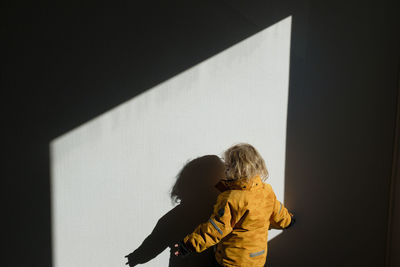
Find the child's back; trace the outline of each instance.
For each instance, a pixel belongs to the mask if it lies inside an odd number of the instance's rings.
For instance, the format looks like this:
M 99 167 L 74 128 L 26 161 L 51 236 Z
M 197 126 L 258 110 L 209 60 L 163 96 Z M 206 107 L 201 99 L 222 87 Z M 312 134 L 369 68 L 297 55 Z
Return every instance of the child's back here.
M 264 161 L 255 149 L 246 143 L 229 148 L 225 153 L 225 159 L 227 166 L 226 177 L 232 179 L 223 179 L 216 186 L 222 192 L 218 197 L 212 214 L 207 222 L 201 224 L 179 244 L 180 253 L 190 251 L 201 252 L 211 246 L 216 245 L 215 258 L 219 265 L 226 266 L 256 267 L 263 266 L 266 260 L 268 231 L 270 227 L 283 229 L 289 227 L 294 221 L 290 213 L 276 198 L 271 186 L 263 182 L 261 175 L 250 175 L 257 173 L 268 176 Z M 247 174 L 250 178 L 243 177 L 243 174 Z
M 271 186 L 262 182 L 261 178 L 257 176 L 247 181 L 242 181 L 222 182 L 220 187 L 223 191 L 218 197 L 213 213 L 208 222 L 200 225 L 195 231 L 184 239 L 184 243 L 192 250 L 200 252 L 213 245 L 217 244 L 215 256 L 218 263 L 224 266 L 263 266 L 266 260 L 267 248 L 267 236 L 271 220 L 274 228 L 286 228 L 291 222 L 291 216 L 287 210 L 276 198 Z

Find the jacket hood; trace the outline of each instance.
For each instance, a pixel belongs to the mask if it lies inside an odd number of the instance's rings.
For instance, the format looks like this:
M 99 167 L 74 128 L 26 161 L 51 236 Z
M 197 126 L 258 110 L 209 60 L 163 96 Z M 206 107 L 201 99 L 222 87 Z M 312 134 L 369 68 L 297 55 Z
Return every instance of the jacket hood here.
M 252 190 L 261 186 L 262 186 L 263 183 L 260 176 L 256 176 L 249 179 L 226 180 L 221 180 L 214 186 L 221 192 L 223 192 L 227 190 Z

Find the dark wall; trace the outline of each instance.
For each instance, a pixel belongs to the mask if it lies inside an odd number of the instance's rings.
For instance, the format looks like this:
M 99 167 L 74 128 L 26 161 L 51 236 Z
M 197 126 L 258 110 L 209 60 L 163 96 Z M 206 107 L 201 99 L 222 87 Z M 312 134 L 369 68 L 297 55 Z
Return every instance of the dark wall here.
M 400 254 L 398 253 L 400 250 L 400 190 L 400 78 L 399 80 L 399 91 L 397 107 L 397 122 L 395 142 L 394 151 L 393 168 L 393 172 L 391 184 L 391 202 L 389 208 L 391 212 L 389 219 L 389 225 L 388 238 L 389 248 L 387 252 L 387 261 L 390 267 L 395 267 L 400 266 Z
M 400 157 L 398 157 L 397 164 L 397 174 L 395 188 L 395 192 L 394 207 L 392 225 L 392 231 L 391 235 L 392 237 L 390 253 L 390 260 L 391 267 L 400 266 L 400 254 L 397 252 L 400 251 L 400 226 L 399 228 L 400 222 Z
M 286 204 L 299 216 L 296 227 L 270 242 L 268 266 L 384 266 L 388 210 L 399 64 L 399 28 L 397 1 L 312 1 L 308 0 L 264 1 L 153 1 L 146 6 L 132 2 L 120 7 L 27 7 L 21 8 L 3 7 L 2 12 L 2 38 L 6 47 L 2 63 L 3 131 L 6 135 L 5 146 L 5 170 L 2 175 L 6 218 L 6 266 L 51 266 L 51 248 L 49 152 L 49 142 L 54 138 L 167 79 L 288 16 L 293 15 L 287 141 L 286 178 Z

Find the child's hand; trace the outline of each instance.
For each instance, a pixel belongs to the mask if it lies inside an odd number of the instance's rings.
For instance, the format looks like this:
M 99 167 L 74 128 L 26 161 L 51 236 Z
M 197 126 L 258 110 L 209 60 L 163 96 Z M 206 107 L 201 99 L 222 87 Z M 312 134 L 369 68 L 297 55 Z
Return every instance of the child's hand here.
M 291 227 L 295 224 L 296 220 L 295 215 L 294 214 L 289 212 L 289 213 L 291 217 L 291 221 L 290 224 L 284 229 L 287 229 Z
M 174 253 L 175 256 L 179 256 L 180 255 L 179 250 L 179 244 L 177 243 L 173 246 L 177 249 Z
M 174 253 L 175 256 L 179 256 L 184 257 L 186 256 L 191 252 L 185 245 L 182 241 L 179 242 L 174 244 L 174 247 L 176 250 Z

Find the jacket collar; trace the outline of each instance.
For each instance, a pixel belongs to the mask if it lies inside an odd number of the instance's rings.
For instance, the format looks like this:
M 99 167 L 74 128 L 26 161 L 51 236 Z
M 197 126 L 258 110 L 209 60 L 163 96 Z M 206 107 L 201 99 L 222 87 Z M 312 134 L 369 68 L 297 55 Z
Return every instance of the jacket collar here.
M 261 186 L 263 183 L 260 176 L 255 176 L 249 179 L 229 180 L 220 180 L 215 186 L 219 191 L 223 192 L 227 190 L 252 190 Z

